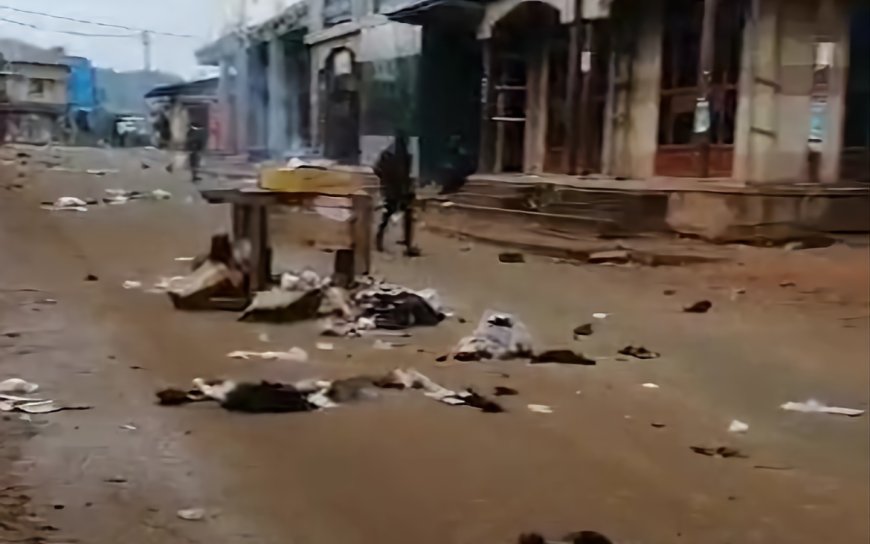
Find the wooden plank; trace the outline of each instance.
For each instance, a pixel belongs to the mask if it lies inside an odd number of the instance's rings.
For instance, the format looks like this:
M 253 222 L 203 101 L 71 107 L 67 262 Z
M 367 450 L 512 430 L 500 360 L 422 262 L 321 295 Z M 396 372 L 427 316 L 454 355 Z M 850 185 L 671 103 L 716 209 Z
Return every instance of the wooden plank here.
M 369 194 L 357 194 L 352 196 L 353 204 L 353 215 L 351 228 L 352 232 L 353 264 L 352 275 L 364 275 L 369 273 L 371 269 L 371 257 L 374 207 L 372 199 Z

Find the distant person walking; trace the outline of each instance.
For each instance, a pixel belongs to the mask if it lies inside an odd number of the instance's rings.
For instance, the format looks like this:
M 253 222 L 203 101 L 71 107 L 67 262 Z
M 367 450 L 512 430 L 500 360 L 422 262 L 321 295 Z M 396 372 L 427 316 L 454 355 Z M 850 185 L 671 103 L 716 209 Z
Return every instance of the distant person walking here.
M 192 122 L 188 126 L 185 145 L 188 152 L 188 159 L 192 182 L 196 182 L 201 179 L 199 174 L 202 158 L 202 152 L 204 151 L 206 143 L 206 132 L 204 127 L 201 127 Z
M 385 209 L 376 234 L 376 246 L 379 251 L 383 251 L 384 234 L 392 216 L 397 213 L 402 213 L 403 217 L 405 254 L 411 257 L 420 255 L 419 249 L 413 245 L 413 206 L 415 195 L 411 173 L 412 156 L 409 151 L 407 135 L 402 130 L 397 130 L 394 139 L 393 144 L 381 153 L 374 167 L 374 172 L 378 176 Z

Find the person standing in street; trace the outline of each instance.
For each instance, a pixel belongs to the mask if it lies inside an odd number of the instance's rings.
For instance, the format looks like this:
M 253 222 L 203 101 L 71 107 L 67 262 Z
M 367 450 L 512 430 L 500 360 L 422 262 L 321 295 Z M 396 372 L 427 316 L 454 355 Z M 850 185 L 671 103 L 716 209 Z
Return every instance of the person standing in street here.
M 201 156 L 205 146 L 206 133 L 204 127 L 201 127 L 192 122 L 188 126 L 186 137 L 186 147 L 189 155 L 188 158 L 192 181 L 196 182 L 200 180 L 199 171 L 201 164 Z
M 384 200 L 384 211 L 376 235 L 376 249 L 383 252 L 384 234 L 392 216 L 397 213 L 403 214 L 405 255 L 411 257 L 420 255 L 420 250 L 413 245 L 413 207 L 415 195 L 411 173 L 412 156 L 408 149 L 408 139 L 403 130 L 397 130 L 392 145 L 381 153 L 374 167 L 374 172 L 379 178 L 382 196 Z

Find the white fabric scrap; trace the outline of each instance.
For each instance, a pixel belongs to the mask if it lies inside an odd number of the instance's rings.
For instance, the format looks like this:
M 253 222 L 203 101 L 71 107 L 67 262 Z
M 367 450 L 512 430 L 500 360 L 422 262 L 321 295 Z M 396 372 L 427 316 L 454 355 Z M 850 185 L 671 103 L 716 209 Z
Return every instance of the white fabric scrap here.
M 815 399 L 810 399 L 804 402 L 787 402 L 781 405 L 782 410 L 802 412 L 803 413 L 822 413 L 838 415 L 842 415 L 850 417 L 856 417 L 864 414 L 865 410 L 841 407 L 829 406 Z
M 247 360 L 258 358 L 265 360 L 280 360 L 304 363 L 308 361 L 308 353 L 303 349 L 298 347 L 294 347 L 286 351 L 266 351 L 262 352 L 250 351 L 245 351 L 241 350 L 228 353 L 226 357 Z

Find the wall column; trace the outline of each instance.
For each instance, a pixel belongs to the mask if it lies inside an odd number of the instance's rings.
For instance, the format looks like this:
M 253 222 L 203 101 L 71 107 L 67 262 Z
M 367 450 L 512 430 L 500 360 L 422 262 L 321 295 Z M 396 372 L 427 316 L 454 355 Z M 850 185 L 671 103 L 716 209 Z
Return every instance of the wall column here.
M 640 179 L 652 177 L 655 173 L 655 159 L 658 146 L 658 121 L 659 117 L 663 30 L 662 13 L 663 6 L 661 0 L 654 0 L 642 5 L 642 13 L 637 16 L 636 36 L 632 57 L 624 60 L 618 70 L 620 83 L 614 99 L 614 115 L 611 141 L 612 175 Z
M 840 178 L 841 155 L 843 146 L 843 136 L 849 68 L 850 36 L 850 7 L 848 2 L 842 0 L 834 2 L 821 2 L 819 20 L 823 27 L 821 31 L 822 40 L 833 42 L 833 56 L 827 83 L 827 104 L 824 121 L 825 135 L 820 149 L 821 161 L 818 180 L 822 183 L 837 183 Z
M 270 155 L 274 158 L 282 158 L 287 148 L 288 116 L 288 103 L 286 58 L 283 40 L 275 37 L 268 44 L 267 88 L 268 92 L 267 119 L 267 144 Z
M 218 115 L 217 121 L 219 132 L 217 146 L 220 151 L 225 152 L 231 150 L 234 146 L 231 129 L 232 122 L 231 117 L 232 114 L 230 101 L 231 89 L 230 66 L 231 60 L 223 56 L 220 60 L 220 71 L 217 95 L 218 103 L 217 107 Z
M 248 128 L 250 95 L 249 90 L 249 84 L 248 55 L 245 42 L 240 42 L 239 47 L 235 55 L 235 67 L 236 71 L 235 84 L 235 134 L 236 152 L 243 154 L 247 153 L 248 147 Z
M 549 77 L 549 61 L 550 41 L 548 37 L 543 37 L 532 45 L 529 52 L 527 74 L 523 171 L 527 173 L 539 173 L 543 171 L 546 149 Z
M 750 183 L 790 183 L 806 181 L 809 173 L 808 160 L 813 84 L 813 73 L 817 10 L 808 2 L 784 2 L 780 0 L 759 0 L 757 21 L 748 25 L 745 33 L 737 124 L 735 132 L 734 179 Z
M 304 85 L 305 79 L 300 73 L 299 63 L 294 61 L 285 74 L 286 89 L 288 94 L 286 103 L 287 111 L 287 131 L 288 129 L 287 145 L 289 149 L 295 152 L 303 148 L 302 121 L 300 114 L 300 96 L 301 86 Z M 298 50 L 291 52 L 294 57 L 299 54 Z

